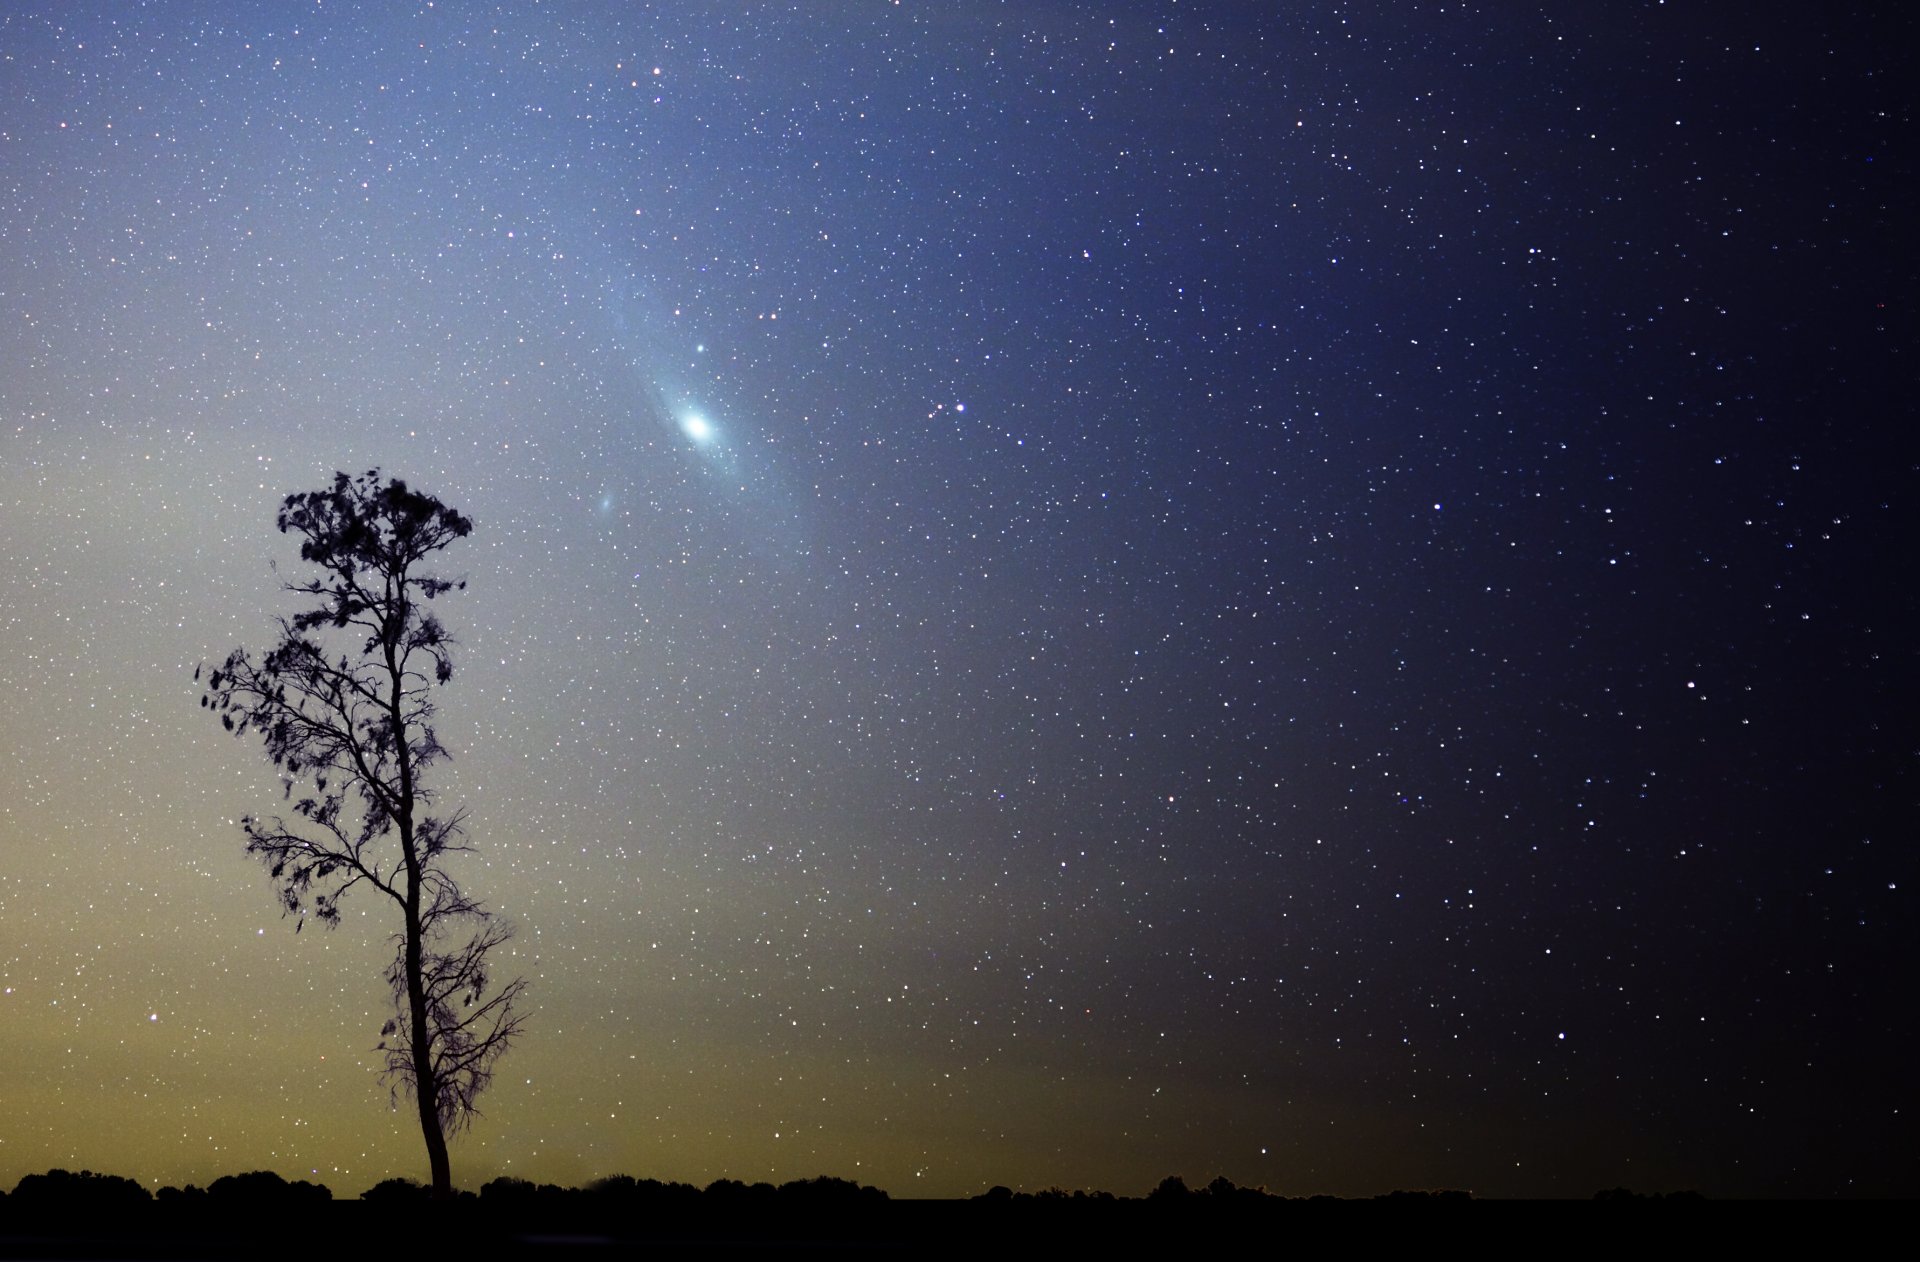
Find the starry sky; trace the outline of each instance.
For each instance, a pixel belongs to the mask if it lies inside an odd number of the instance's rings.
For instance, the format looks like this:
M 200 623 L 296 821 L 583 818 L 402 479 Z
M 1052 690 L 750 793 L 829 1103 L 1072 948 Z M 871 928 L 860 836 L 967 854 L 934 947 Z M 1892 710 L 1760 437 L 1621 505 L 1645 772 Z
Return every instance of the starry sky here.
M 1583 1196 L 1614 1184 L 1735 1196 L 1913 1191 L 1914 639 L 1913 228 L 1909 17 L 1879 5 L 1125 2 L 182 3 L 0 6 L 0 1186 L 56 1165 L 181 1185 L 258 1167 L 356 1192 L 426 1168 L 418 1128 L 376 1079 L 390 923 L 371 897 L 349 898 L 339 930 L 294 934 L 235 823 L 281 793 L 268 761 L 199 711 L 193 667 L 271 641 L 298 550 L 271 527 L 281 497 L 378 466 L 474 517 L 442 568 L 470 582 L 439 609 L 462 646 L 440 703 L 441 797 L 470 811 L 466 888 L 515 919 L 530 1020 L 454 1157 L 455 1181 L 848 1177 L 912 1197 L 1058 1185 L 1140 1194 L 1170 1171 L 1306 1194 L 1452 1185 L 1486 1196 Z

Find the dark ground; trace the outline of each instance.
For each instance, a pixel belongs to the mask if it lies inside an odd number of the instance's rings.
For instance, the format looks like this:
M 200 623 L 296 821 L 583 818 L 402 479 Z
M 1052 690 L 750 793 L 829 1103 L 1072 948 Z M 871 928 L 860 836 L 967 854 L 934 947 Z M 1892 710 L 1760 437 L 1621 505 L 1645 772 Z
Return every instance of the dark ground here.
M 1721 1202 L 1515 1202 L 1381 1199 L 1372 1201 L 1277 1201 L 1247 1209 L 1159 1204 L 1142 1200 L 1072 1202 L 882 1201 L 853 1210 L 764 1217 L 719 1212 L 659 1215 L 645 1221 L 589 1214 L 570 1219 L 491 1212 L 475 1204 L 389 1208 L 353 1201 L 324 1203 L 292 1215 L 169 1214 L 160 1207 L 79 1221 L 18 1221 L 14 1214 L 0 1218 L 0 1256 L 11 1258 L 230 1258 L 419 1253 L 440 1257 L 621 1255 L 664 1249 L 697 1252 L 788 1250 L 974 1255 L 993 1249 L 1056 1245 L 1125 1253 L 1246 1247 L 1314 1252 L 1467 1249 L 1476 1254 L 1584 1255 L 1650 1249 L 1663 1253 L 1848 1249 L 1894 1227 L 1895 1203 Z

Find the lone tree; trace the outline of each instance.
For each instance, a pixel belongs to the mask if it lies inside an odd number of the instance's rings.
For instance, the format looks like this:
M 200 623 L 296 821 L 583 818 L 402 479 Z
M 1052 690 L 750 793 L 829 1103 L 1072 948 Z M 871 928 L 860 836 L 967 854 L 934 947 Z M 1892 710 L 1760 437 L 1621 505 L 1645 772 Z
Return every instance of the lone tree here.
M 267 865 L 286 915 L 338 926 L 341 899 L 356 886 L 367 885 L 392 900 L 401 918 L 394 961 L 386 973 L 397 1011 L 382 1031 L 383 1075 L 398 1099 L 404 1090 L 417 1104 L 436 1197 L 451 1196 L 447 1136 L 469 1123 L 496 1061 L 520 1031 L 523 978 L 491 986 L 488 958 L 513 934 L 509 924 L 463 893 L 445 866 L 448 856 L 467 850 L 461 812 L 431 814 L 435 798 L 422 777 L 447 754 L 432 730 L 434 690 L 452 677 L 451 640 L 430 602 L 464 585 L 422 571 L 429 557 L 472 532 L 471 519 L 396 479 L 382 483 L 378 469 L 357 477 L 338 473 L 331 488 L 289 495 L 276 515 L 279 531 L 301 536 L 301 559 L 319 568 L 319 575 L 285 585 L 306 607 L 280 622 L 279 641 L 263 658 L 238 649 L 210 674 L 202 701 L 235 735 L 257 735 L 282 776 L 293 817 L 248 815 L 242 821 L 247 851 Z

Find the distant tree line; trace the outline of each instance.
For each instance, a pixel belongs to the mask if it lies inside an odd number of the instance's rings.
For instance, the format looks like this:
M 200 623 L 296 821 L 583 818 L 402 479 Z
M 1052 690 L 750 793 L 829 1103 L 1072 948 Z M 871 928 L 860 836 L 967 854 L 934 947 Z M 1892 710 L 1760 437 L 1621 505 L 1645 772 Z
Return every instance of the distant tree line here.
M 826 1175 L 778 1184 L 719 1179 L 702 1188 L 693 1184 L 617 1175 L 570 1188 L 505 1175 L 491 1180 L 476 1192 L 461 1191 L 455 1199 L 468 1205 L 508 1211 L 637 1210 L 656 1215 L 716 1209 L 747 1214 L 806 1208 L 856 1212 L 890 1202 L 885 1190 Z M 22 1177 L 10 1195 L 0 1191 L 0 1218 L 56 1209 L 98 1213 L 156 1205 L 181 1208 L 295 1210 L 333 1202 L 335 1196 L 325 1184 L 287 1180 L 272 1171 L 256 1171 L 217 1178 L 207 1187 L 161 1187 L 156 1193 L 134 1180 L 120 1176 L 56 1169 Z M 1123 1197 L 1104 1191 L 1050 1188 L 1028 1192 L 997 1186 L 970 1199 L 976 1205 L 1112 1204 L 1141 1202 L 1165 1207 L 1240 1206 L 1352 1200 L 1324 1195 L 1290 1197 L 1259 1187 L 1239 1186 L 1223 1175 L 1198 1188 L 1171 1174 L 1142 1198 Z M 430 1199 L 432 1188 L 413 1179 L 391 1177 L 361 1192 L 358 1200 L 378 1206 L 407 1206 Z M 1455 1189 L 1401 1189 L 1363 1199 L 1378 1202 L 1462 1202 L 1474 1199 L 1470 1191 Z M 1699 1201 L 1703 1194 L 1692 1190 L 1644 1193 L 1618 1186 L 1593 1193 L 1594 1201 Z
M 1292 1198 L 1263 1188 L 1239 1186 L 1224 1175 L 1199 1188 L 1190 1188 L 1181 1175 L 1166 1176 L 1143 1200 L 1146 1204 L 1164 1209 L 1242 1210 L 1281 1204 L 1349 1201 L 1325 1194 Z M 1103 1204 L 1130 1200 L 1103 1191 L 1067 1190 L 1054 1187 L 1035 1192 L 1016 1192 L 998 1185 L 972 1200 L 992 1204 L 1016 1205 Z M 1464 1202 L 1474 1199 L 1469 1191 L 1454 1189 L 1397 1190 L 1367 1199 L 1377 1202 Z
M 639 1210 L 652 1213 L 706 1209 L 753 1210 L 833 1209 L 854 1211 L 889 1201 L 886 1191 L 826 1175 L 779 1184 L 719 1179 L 705 1187 L 620 1175 L 597 1180 L 576 1189 L 511 1177 L 495 1178 L 475 1193 L 459 1192 L 457 1202 L 510 1211 L 558 1210 L 566 1212 Z M 153 1193 L 137 1181 L 120 1176 L 58 1169 L 22 1177 L 11 1194 L 0 1193 L 0 1219 L 52 1211 L 91 1215 L 137 1210 L 152 1206 L 230 1211 L 297 1211 L 333 1202 L 333 1191 L 323 1184 L 289 1180 L 264 1170 L 217 1178 L 207 1188 L 166 1186 Z M 432 1199 L 433 1187 L 408 1178 L 390 1178 L 363 1191 L 358 1199 L 375 1206 L 409 1206 Z
M 435 1197 L 432 1187 L 403 1177 L 381 1181 L 354 1198 L 336 1201 L 329 1187 L 264 1171 L 219 1177 L 206 1187 L 148 1189 L 130 1178 L 55 1170 L 23 1177 L 10 1194 L 0 1195 L 0 1257 L 20 1241 L 55 1238 L 171 1241 L 170 1255 L 242 1256 L 270 1239 L 278 1252 L 326 1251 L 344 1243 L 410 1241 L 499 1251 L 523 1246 L 536 1253 L 550 1238 L 771 1242 L 787 1239 L 900 1244 L 1018 1239 L 1132 1244 L 1192 1242 L 1214 1229 L 1230 1235 L 1264 1222 L 1317 1223 L 1328 1240 L 1350 1231 L 1352 1206 L 1388 1207 L 1385 1221 L 1425 1233 L 1426 1213 L 1407 1218 L 1391 1207 L 1477 1204 L 1465 1190 L 1400 1190 L 1356 1201 L 1328 1196 L 1288 1197 L 1219 1177 L 1198 1188 L 1173 1175 L 1139 1198 L 1086 1190 L 1015 1191 L 1001 1185 L 968 1200 L 893 1200 L 883 1190 L 828 1176 L 776 1184 L 720 1179 L 704 1187 L 621 1175 L 570 1188 L 504 1176 L 448 1199 Z M 1596 1194 L 1594 1201 L 1698 1201 L 1699 1193 L 1641 1194 L 1616 1187 Z M 1631 1223 L 1643 1217 L 1606 1214 L 1598 1221 Z M 1304 1207 L 1332 1205 L 1326 1214 Z

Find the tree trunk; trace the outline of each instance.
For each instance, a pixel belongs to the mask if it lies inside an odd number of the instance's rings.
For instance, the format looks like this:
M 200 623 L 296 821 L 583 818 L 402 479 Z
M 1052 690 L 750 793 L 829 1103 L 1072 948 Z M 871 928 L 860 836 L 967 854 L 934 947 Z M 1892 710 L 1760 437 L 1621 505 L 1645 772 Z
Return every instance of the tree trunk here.
M 384 637 L 384 654 L 390 685 L 387 707 L 395 739 L 399 802 L 393 816 L 399 832 L 407 879 L 405 909 L 405 966 L 416 1104 L 429 1159 L 434 1200 L 452 1199 L 449 1155 L 444 1130 L 438 1112 L 438 1084 L 434 1071 L 432 1039 L 423 977 L 422 864 L 416 845 L 414 810 L 416 802 L 406 724 L 402 718 L 403 674 L 397 652 L 398 630 Z M 403 612 L 388 625 L 397 628 L 406 626 L 404 585 L 395 596 L 392 578 L 388 579 L 388 595 Z
M 422 967 L 423 946 L 419 904 L 419 882 L 417 877 L 409 883 L 406 916 L 405 962 L 416 1104 L 430 1163 L 433 1199 L 440 1200 L 452 1198 L 448 1148 L 438 1109 L 438 1091 L 433 1069 L 432 1051 Z M 412 858 L 411 838 L 406 839 L 408 856 Z

